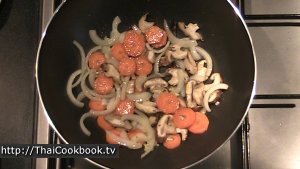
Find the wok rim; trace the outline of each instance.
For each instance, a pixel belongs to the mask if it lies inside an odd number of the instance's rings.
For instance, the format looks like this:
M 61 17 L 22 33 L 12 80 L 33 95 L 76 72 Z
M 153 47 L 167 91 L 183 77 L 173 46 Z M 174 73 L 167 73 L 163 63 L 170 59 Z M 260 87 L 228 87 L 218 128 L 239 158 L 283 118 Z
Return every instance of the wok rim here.
M 204 161 L 210 157 L 227 143 L 240 127 L 246 116 L 250 108 L 252 102 L 255 95 L 256 91 L 255 92 L 257 81 L 257 66 L 255 50 L 254 48 L 253 41 L 250 35 L 249 30 L 239 10 L 231 1 L 232 0 L 226 0 L 232 8 L 234 11 L 235 15 L 237 15 L 239 19 L 242 23 L 245 30 L 246 30 L 247 36 L 250 42 L 252 53 L 253 54 L 254 72 L 253 84 L 250 98 L 246 109 L 243 116 L 240 121 L 239 123 L 229 136 L 220 146 L 210 153 L 203 158 L 191 164 L 184 167 L 182 168 L 189 168 L 198 164 L 199 164 Z M 45 107 L 41 94 L 38 75 L 39 65 L 39 61 L 41 48 L 43 44 L 45 36 L 46 36 L 48 28 L 52 21 L 63 6 L 66 5 L 67 0 L 63 0 L 61 3 L 53 13 L 53 14 L 46 25 L 43 31 L 42 30 L 42 35 L 40 39 L 38 48 L 36 56 L 35 71 L 35 79 L 37 87 L 37 91 L 39 99 L 39 101 L 41 104 L 43 112 L 47 120 L 47 121 L 51 127 L 65 144 L 69 144 L 56 128 L 49 115 Z M 109 167 L 100 164 L 88 158 L 83 158 L 87 161 L 96 166 L 109 169 Z

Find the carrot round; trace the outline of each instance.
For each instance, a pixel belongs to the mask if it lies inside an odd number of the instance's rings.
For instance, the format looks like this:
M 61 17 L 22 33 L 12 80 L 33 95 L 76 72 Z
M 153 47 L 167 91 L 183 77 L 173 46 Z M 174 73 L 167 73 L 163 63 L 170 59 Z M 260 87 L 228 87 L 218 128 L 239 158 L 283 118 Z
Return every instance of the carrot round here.
M 124 129 L 118 128 L 113 129 L 108 131 L 117 136 L 120 136 L 123 130 Z M 118 144 L 118 142 L 116 142 L 110 134 L 106 134 L 106 139 L 107 143 L 112 144 Z
M 100 66 L 105 63 L 106 63 L 106 59 L 104 54 L 101 52 L 97 51 L 95 52 L 94 52 L 89 56 L 88 60 L 88 64 L 91 69 L 96 69 L 96 70 L 100 69 Z
M 115 128 L 110 124 L 110 123 L 106 121 L 104 115 L 101 115 L 97 117 L 97 122 L 98 126 L 105 130 L 111 130 Z
M 164 113 L 168 114 L 170 113 L 174 113 L 179 107 L 179 99 L 172 93 L 166 92 L 162 92 L 158 97 L 156 101 L 157 106 L 159 110 L 160 110 Z
M 125 76 L 129 76 L 134 74 L 136 70 L 136 64 L 134 60 L 130 58 L 124 58 L 120 61 L 119 66 L 119 71 L 121 75 Z
M 109 77 L 107 77 L 104 75 L 99 75 L 96 79 L 94 83 L 94 87 L 96 92 L 103 95 L 109 94 L 112 91 L 113 87 L 113 79 Z
M 173 135 L 168 135 L 166 139 L 163 144 L 165 148 L 166 147 L 168 149 L 173 149 L 179 147 L 181 143 L 181 136 L 178 134 L 171 134 Z
M 115 111 L 115 114 L 120 115 L 133 114 L 135 109 L 135 106 L 133 101 L 129 99 L 125 99 L 123 100 L 122 100 L 119 102 Z
M 182 108 L 180 108 L 174 113 L 173 120 L 175 126 L 179 128 L 187 128 L 191 126 L 195 121 L 196 115 L 194 111 L 190 108 L 180 107 Z
M 119 61 L 120 61 L 124 58 L 127 58 L 128 56 L 123 45 L 124 44 L 118 43 L 117 43 L 113 45 L 111 49 L 112 55 L 113 57 Z
M 145 48 L 145 41 L 144 36 L 140 34 L 133 30 L 131 30 L 125 33 L 124 42 L 123 40 L 124 47 L 126 52 L 129 56 L 136 57 L 140 55 L 144 52 Z
M 135 61 L 136 65 L 136 69 L 135 73 L 138 75 L 142 76 L 147 75 L 151 73 L 153 68 L 152 64 L 147 58 L 143 56 L 140 56 L 136 58 Z
M 163 36 L 160 42 L 153 44 L 151 45 L 155 48 L 159 48 L 165 46 L 167 42 L 167 35 L 165 31 L 163 31 Z
M 89 103 L 89 108 L 96 111 L 101 111 L 106 109 L 106 105 L 104 104 L 103 104 L 102 100 L 90 100 Z
M 164 34 L 163 35 L 163 30 L 157 26 L 150 26 L 152 27 L 148 28 L 145 34 L 147 42 L 150 44 L 153 44 L 161 42 L 162 39 Z
M 207 131 L 209 124 L 209 120 L 206 115 L 200 112 L 196 112 L 196 117 L 195 122 L 187 129 L 191 132 L 195 134 L 201 134 L 205 132 L 206 131 Z

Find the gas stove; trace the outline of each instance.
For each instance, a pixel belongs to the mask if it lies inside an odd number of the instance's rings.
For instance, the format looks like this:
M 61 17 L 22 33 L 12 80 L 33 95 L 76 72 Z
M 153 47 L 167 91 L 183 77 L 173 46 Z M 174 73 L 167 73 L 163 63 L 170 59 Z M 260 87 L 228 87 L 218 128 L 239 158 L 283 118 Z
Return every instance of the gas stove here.
M 300 52 L 298 45 L 300 41 L 300 0 L 288 0 L 284 1 L 272 0 L 232 0 L 239 10 L 246 22 L 252 38 L 257 60 L 257 84 L 256 95 L 247 116 L 239 129 L 233 137 L 213 155 L 200 164 L 191 168 L 212 169 L 248 169 L 252 168 L 259 169 L 271 168 L 284 169 L 293 169 L 300 168 L 300 132 L 297 131 L 300 127 L 300 109 L 298 106 L 300 102 L 300 73 L 299 69 L 300 57 L 297 56 Z M 82 168 L 89 169 L 99 168 L 83 159 L 36 159 L 36 169 L 50 169 L 54 168 L 61 169 L 80 169 Z M 55 132 L 50 128 L 48 124 L 41 106 L 39 106 L 38 111 L 37 140 L 37 144 L 56 144 L 61 142 Z M 57 0 L 42 0 L 42 21 L 41 32 L 44 30 L 54 11 L 62 1 Z

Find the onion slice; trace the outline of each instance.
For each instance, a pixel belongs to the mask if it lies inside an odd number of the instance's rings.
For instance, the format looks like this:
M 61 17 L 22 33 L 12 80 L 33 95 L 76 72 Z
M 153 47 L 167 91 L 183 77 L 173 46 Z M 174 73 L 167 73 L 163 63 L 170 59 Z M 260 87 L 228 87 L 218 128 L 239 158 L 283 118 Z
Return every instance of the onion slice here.
M 228 85 L 223 83 L 218 84 L 214 85 L 205 93 L 204 98 L 204 108 L 205 108 L 207 112 L 211 112 L 211 110 L 209 106 L 209 99 L 212 93 L 213 93 L 217 90 L 226 90 L 228 89 Z

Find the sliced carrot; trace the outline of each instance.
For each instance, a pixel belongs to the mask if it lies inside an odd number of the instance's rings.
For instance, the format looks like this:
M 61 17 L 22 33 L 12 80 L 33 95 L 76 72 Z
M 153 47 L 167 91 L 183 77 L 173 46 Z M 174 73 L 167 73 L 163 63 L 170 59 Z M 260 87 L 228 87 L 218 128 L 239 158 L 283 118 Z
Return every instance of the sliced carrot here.
M 94 87 L 96 92 L 103 95 L 109 94 L 112 91 L 113 87 L 113 79 L 109 77 L 107 77 L 104 75 L 99 75 L 96 79 L 94 83 Z
M 118 144 L 117 140 L 116 142 L 115 140 L 110 134 L 106 134 L 106 139 L 107 143 L 112 144 Z M 120 128 L 116 128 L 108 131 L 117 136 L 120 136 L 123 131 L 124 130 Z
M 105 120 L 105 116 L 104 115 L 100 115 L 99 117 L 98 115 L 97 122 L 98 126 L 105 130 L 111 130 L 115 128 L 110 124 L 110 123 Z
M 101 52 L 97 51 L 95 52 L 94 52 L 89 56 L 88 60 L 88 64 L 91 69 L 96 69 L 96 70 L 100 69 L 100 66 L 105 63 L 106 63 L 106 59 L 104 54 Z
M 140 56 L 136 58 L 135 61 L 136 65 L 136 69 L 135 73 L 138 75 L 142 76 L 147 75 L 151 73 L 153 68 L 152 63 L 144 56 Z
M 206 131 L 207 131 L 209 124 L 209 120 L 206 115 L 200 112 L 196 112 L 196 117 L 195 122 L 187 129 L 191 132 L 195 134 L 201 134 L 205 132 Z
M 104 102 L 101 100 L 90 100 L 89 103 L 89 108 L 96 111 L 101 111 L 106 109 L 106 105 L 102 103 Z
M 187 128 L 189 127 L 194 123 L 196 116 L 195 112 L 190 108 L 182 107 L 180 107 L 174 114 L 173 119 L 174 125 L 179 128 Z
M 162 40 L 164 33 L 163 35 L 163 30 L 157 26 L 151 26 L 150 29 L 149 27 L 145 33 L 146 39 L 149 44 L 153 44 L 158 43 Z
M 133 114 L 135 109 L 135 106 L 133 101 L 129 99 L 125 99 L 123 100 L 122 100 L 119 102 L 115 111 L 115 114 L 120 115 Z
M 124 42 L 123 41 L 124 47 L 126 52 L 129 56 L 136 57 L 140 55 L 144 52 L 145 48 L 145 39 L 143 35 L 136 32 L 137 31 L 131 30 L 125 33 Z
M 134 74 L 136 70 L 136 64 L 134 59 L 130 58 L 124 58 L 120 61 L 119 66 L 119 70 L 120 74 L 125 76 L 129 76 Z
M 181 136 L 178 134 L 171 134 L 173 135 L 168 135 L 166 139 L 163 144 L 165 148 L 166 147 L 168 149 L 174 149 L 180 146 L 181 142 Z
M 141 130 L 137 129 L 132 129 L 134 130 L 130 130 L 128 133 L 128 137 L 131 141 L 131 139 L 136 139 L 137 138 L 139 134 L 143 134 L 143 132 Z M 138 143 L 144 144 L 144 141 L 142 141 Z
M 162 92 L 158 97 L 156 101 L 157 106 L 159 110 L 160 110 L 164 113 L 168 114 L 170 113 L 174 113 L 179 107 L 179 99 L 172 93 L 166 92 Z
M 164 30 L 163 32 L 163 36 L 160 42 L 153 44 L 152 43 L 152 47 L 157 48 L 159 48 L 165 46 L 167 42 L 168 37 L 167 36 L 166 32 Z
M 118 43 L 117 43 L 113 45 L 111 49 L 112 55 L 113 57 L 119 61 L 120 61 L 124 58 L 127 58 L 128 56 L 123 45 L 124 44 Z

